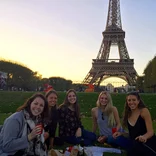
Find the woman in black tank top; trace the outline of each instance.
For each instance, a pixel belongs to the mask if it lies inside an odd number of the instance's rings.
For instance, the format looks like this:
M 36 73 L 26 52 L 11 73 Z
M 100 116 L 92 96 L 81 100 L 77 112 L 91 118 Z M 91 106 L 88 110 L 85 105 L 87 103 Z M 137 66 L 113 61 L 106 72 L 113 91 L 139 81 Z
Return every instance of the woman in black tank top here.
M 154 135 L 154 131 L 153 129 L 151 116 L 149 110 L 148 110 L 140 97 L 139 93 L 137 92 L 131 92 L 130 94 L 129 92 L 126 98 L 124 113 L 123 120 L 123 126 L 127 128 L 128 128 L 129 134 L 129 136 L 132 141 L 132 148 L 131 146 L 127 153 L 128 156 L 156 156 L 156 136 Z M 118 133 L 117 132 L 116 136 L 122 135 Z

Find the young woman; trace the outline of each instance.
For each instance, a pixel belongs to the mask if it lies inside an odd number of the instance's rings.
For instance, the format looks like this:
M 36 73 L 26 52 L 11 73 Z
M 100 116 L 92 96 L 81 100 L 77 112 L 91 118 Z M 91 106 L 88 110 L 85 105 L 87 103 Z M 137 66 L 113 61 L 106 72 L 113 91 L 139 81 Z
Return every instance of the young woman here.
M 125 148 L 128 146 L 127 143 L 127 142 L 124 137 L 119 137 L 118 139 L 114 139 L 113 134 L 114 133 L 121 130 L 120 118 L 119 117 L 117 108 L 114 106 L 113 106 L 111 97 L 109 93 L 105 91 L 103 91 L 99 94 L 97 102 L 97 107 L 92 108 L 91 113 L 92 113 L 93 125 L 93 131 L 95 134 L 98 127 L 100 135 L 97 140 L 98 142 L 103 143 L 107 142 L 108 143 L 115 146 L 122 146 L 120 147 Z
M 94 141 L 96 140 L 96 136 L 94 133 L 86 131 L 83 127 L 81 123 L 80 116 L 80 109 L 78 104 L 77 95 L 75 91 L 76 90 L 70 89 L 72 90 L 67 91 L 65 99 L 63 103 L 59 108 L 59 136 L 63 138 L 64 138 L 65 142 L 72 144 L 82 144 L 87 146 L 88 145 L 93 145 Z
M 156 136 L 154 135 L 154 131 L 152 125 L 152 121 L 151 116 L 149 110 L 148 110 L 140 97 L 139 93 L 137 92 L 132 92 L 127 94 L 124 113 L 123 122 L 123 126 L 127 127 L 129 131 L 129 136 L 132 141 L 132 143 L 131 147 L 128 152 L 128 156 L 155 156 L 156 154 Z M 115 137 L 117 137 L 124 134 L 125 133 L 117 132 L 115 133 Z
M 58 114 L 57 105 L 58 95 L 56 91 L 54 90 L 50 90 L 45 94 L 47 95 L 45 95 L 48 102 L 49 110 L 49 119 L 50 117 L 49 123 L 45 129 L 47 130 L 45 131 L 49 131 L 49 140 L 48 138 L 47 143 L 50 149 L 53 148 L 54 145 L 61 145 L 59 146 L 63 145 L 63 140 L 59 139 L 61 138 L 55 137 L 55 136 L 58 120 Z
M 41 156 L 45 156 L 46 152 L 44 144 L 44 134 L 43 125 L 47 118 L 48 112 L 48 104 L 45 97 L 42 94 L 38 93 L 29 98 L 22 106 L 17 109 L 17 112 L 13 114 L 5 120 L 4 124 L 0 133 L 0 155 L 5 155 L 3 156 L 12 155 L 18 155 L 23 156 L 21 155 L 26 155 L 33 156 L 31 155 Z

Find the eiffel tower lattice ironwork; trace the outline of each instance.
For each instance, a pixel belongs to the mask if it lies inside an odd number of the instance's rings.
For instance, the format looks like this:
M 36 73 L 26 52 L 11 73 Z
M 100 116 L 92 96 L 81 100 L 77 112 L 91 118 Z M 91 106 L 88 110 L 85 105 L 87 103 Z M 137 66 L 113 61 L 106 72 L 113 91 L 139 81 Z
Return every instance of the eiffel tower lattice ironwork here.
M 118 77 L 126 81 L 130 86 L 134 86 L 136 85 L 137 73 L 133 66 L 134 64 L 134 60 L 130 59 L 126 46 L 124 38 L 125 38 L 125 33 L 122 29 L 121 19 L 120 10 L 120 1 L 118 0 L 109 0 L 109 7 L 107 20 L 106 27 L 105 31 L 101 34 L 103 34 L 103 38 L 102 42 L 97 58 L 92 60 L 92 67 L 86 76 L 82 83 L 85 84 L 93 84 L 99 86 L 100 84 L 103 80 L 112 76 Z M 111 45 L 117 45 L 118 47 L 119 55 L 119 59 L 109 59 Z

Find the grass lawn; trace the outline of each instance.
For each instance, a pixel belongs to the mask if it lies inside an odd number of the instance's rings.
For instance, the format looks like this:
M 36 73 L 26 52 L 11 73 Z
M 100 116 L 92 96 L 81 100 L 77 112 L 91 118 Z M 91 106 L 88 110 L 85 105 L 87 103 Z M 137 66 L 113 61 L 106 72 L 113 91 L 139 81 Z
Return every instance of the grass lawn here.
M 35 92 L 12 92 L 0 91 L 0 113 L 6 113 L 15 112 L 17 108 L 23 104 L 27 98 L 31 96 Z M 98 93 L 85 93 L 79 92 L 77 93 L 78 97 L 78 101 L 80 105 L 81 113 L 85 116 L 91 116 L 91 109 L 96 106 L 96 102 L 98 97 Z M 141 94 L 140 93 L 141 97 L 149 109 L 152 117 L 152 119 L 156 119 L 156 112 L 155 114 L 156 108 L 156 102 L 155 104 L 156 98 L 156 94 Z M 111 94 L 114 106 L 116 106 L 118 110 L 120 117 L 122 116 L 122 112 L 123 112 L 126 94 Z M 58 92 L 58 104 L 61 104 L 63 101 L 66 93 L 64 92 Z
M 35 93 L 33 92 L 10 92 L 0 91 L 0 125 L 2 125 L 5 119 L 6 118 L 12 114 L 14 112 L 15 112 L 18 107 L 23 104 L 25 100 L 33 94 Z M 91 131 L 92 129 L 91 110 L 92 108 L 96 106 L 96 101 L 98 97 L 98 93 L 78 93 L 78 98 L 81 110 L 81 112 L 83 115 L 82 122 L 84 126 L 85 129 Z M 143 100 L 149 109 L 153 120 L 153 126 L 156 134 L 156 112 L 155 114 L 156 108 L 156 102 L 155 104 L 156 98 L 156 94 L 141 94 L 141 96 Z M 120 118 L 122 115 L 126 94 L 111 94 L 114 106 L 116 106 L 119 112 Z M 59 99 L 58 103 L 60 104 L 62 103 L 65 96 L 65 93 L 63 92 L 58 92 L 58 99 Z M 104 153 L 104 156 L 118 156 L 121 154 L 108 153 Z M 122 154 L 122 156 L 126 156 L 126 154 Z
M 11 113 L 5 114 L 7 113 L 0 113 L 0 125 L 2 125 L 4 121 L 7 117 L 11 115 Z

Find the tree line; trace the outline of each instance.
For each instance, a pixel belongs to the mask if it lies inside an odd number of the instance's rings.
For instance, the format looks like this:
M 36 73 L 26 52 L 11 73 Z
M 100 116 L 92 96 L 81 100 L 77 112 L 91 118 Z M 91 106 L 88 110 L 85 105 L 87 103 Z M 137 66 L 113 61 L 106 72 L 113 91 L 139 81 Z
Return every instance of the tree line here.
M 60 77 L 56 77 L 42 78 L 42 77 L 39 73 L 35 71 L 35 72 L 23 65 L 16 62 L 13 62 L 4 60 L 0 60 L 0 70 L 1 72 L 5 72 L 7 74 L 6 85 L 0 86 L 0 89 L 7 90 L 12 90 L 31 91 L 42 91 L 46 89 L 47 85 L 48 85 L 52 86 L 55 90 L 60 91 L 65 91 L 71 88 L 73 88 L 80 91 L 84 90 L 84 86 L 81 84 L 72 84 L 74 83 L 70 80 L 66 80 L 65 78 Z M 152 60 L 151 59 L 144 70 L 144 75 L 137 78 L 136 89 L 140 91 L 141 92 L 156 92 L 156 55 Z
M 67 90 L 71 88 L 72 82 L 71 80 L 67 80 L 63 78 L 59 77 L 42 78 L 42 77 L 39 73 L 35 71 L 35 72 L 30 69 L 27 67 L 18 63 L 9 61 L 1 60 L 0 61 L 0 71 L 3 72 L 7 73 L 6 86 L 2 88 L 2 86 L 0 86 L 0 89 L 7 90 L 26 91 L 43 91 L 48 86 L 46 86 L 47 84 L 52 86 L 55 90 L 62 91 Z
M 138 90 L 140 90 L 142 92 L 150 92 L 155 93 L 156 91 L 156 56 L 151 60 L 149 61 L 145 69 L 144 70 L 144 75 L 139 77 L 138 77 L 136 86 Z

